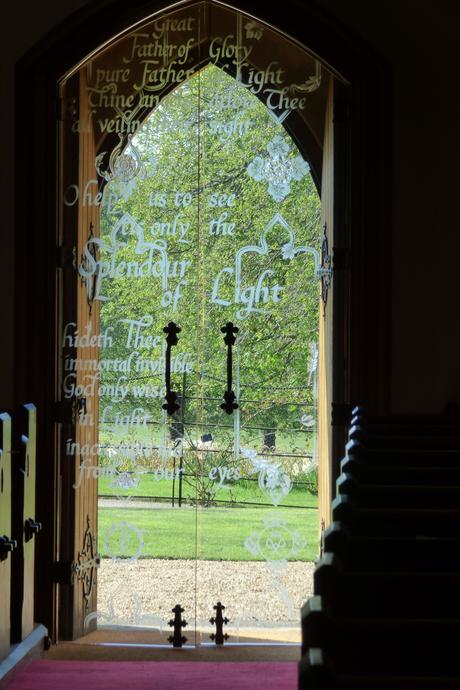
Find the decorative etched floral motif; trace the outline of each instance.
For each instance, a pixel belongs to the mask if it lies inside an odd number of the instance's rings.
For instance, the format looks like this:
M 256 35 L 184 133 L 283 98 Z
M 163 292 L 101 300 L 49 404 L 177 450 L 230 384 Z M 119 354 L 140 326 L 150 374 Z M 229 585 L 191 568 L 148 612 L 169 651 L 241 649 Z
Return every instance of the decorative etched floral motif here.
M 273 505 L 278 506 L 283 498 L 290 493 L 292 486 L 292 482 L 289 475 L 282 467 L 280 463 L 274 462 L 272 458 L 258 455 L 256 451 L 251 449 L 241 449 L 241 456 L 249 461 L 251 466 L 249 470 L 250 474 L 259 473 L 258 483 L 261 490 L 269 496 Z
M 285 141 L 281 135 L 277 135 L 268 143 L 267 148 L 269 153 L 273 159 L 280 158 L 286 158 L 289 153 L 290 149 L 289 144 Z
M 164 631 L 165 621 L 159 616 L 149 613 L 144 610 L 142 599 L 138 592 L 132 591 L 127 591 L 124 581 L 122 583 L 113 589 L 111 594 L 106 601 L 106 605 L 102 610 L 98 607 L 97 611 L 92 612 L 86 616 L 84 621 L 85 629 L 87 629 L 93 620 L 97 620 L 99 624 L 108 625 L 132 625 L 148 627 L 152 630 Z
M 280 570 L 279 566 L 286 562 L 290 558 L 295 558 L 306 546 L 307 542 L 298 531 L 289 529 L 285 520 L 278 516 L 264 518 L 264 528 L 260 531 L 251 533 L 245 540 L 244 544 L 246 549 L 255 557 L 262 557 L 265 561 L 278 564 L 278 571 Z
M 122 559 L 126 561 L 134 561 L 138 559 L 143 551 L 144 547 L 144 540 L 142 532 L 136 525 L 123 521 L 113 522 L 105 534 L 104 541 L 104 547 L 107 554 L 115 561 Z
M 109 485 L 113 488 L 119 488 L 126 489 L 137 488 L 141 478 L 136 476 L 129 472 L 120 472 L 116 477 Z
M 259 485 L 262 490 L 268 493 L 272 502 L 276 506 L 278 506 L 283 498 L 290 493 L 292 486 L 292 482 L 289 476 L 282 468 L 279 464 L 272 463 L 259 473 Z
M 136 161 L 133 156 L 123 153 L 118 156 L 115 160 L 113 166 L 113 173 L 115 177 L 125 184 L 127 184 L 137 173 Z
M 114 148 L 110 155 L 109 164 L 108 169 L 102 169 L 103 162 L 107 152 L 101 152 L 96 158 L 95 165 L 98 175 L 106 181 L 112 192 L 115 192 L 116 196 L 122 197 L 126 200 L 130 197 L 137 185 L 137 177 L 141 169 L 141 161 L 139 153 L 132 142 L 132 135 L 129 135 L 127 145 L 122 151 L 122 141 Z M 156 166 L 156 161 L 153 159 L 153 165 Z
M 322 76 L 322 70 L 320 62 L 316 62 L 316 67 L 315 74 L 307 78 L 307 80 L 302 84 L 295 84 L 291 85 L 291 89 L 293 92 L 304 93 L 311 93 L 317 90 L 321 86 Z
M 250 21 L 245 24 L 245 31 L 247 39 L 253 39 L 260 40 L 263 34 L 263 27 L 254 21 Z
M 293 601 L 283 582 L 283 576 L 287 573 L 288 558 L 295 558 L 306 546 L 307 542 L 298 531 L 289 529 L 285 520 L 276 515 L 264 519 L 264 527 L 259 531 L 252 532 L 245 540 L 244 546 L 255 558 L 263 558 L 272 577 L 272 586 L 286 607 L 289 619 L 293 618 L 294 612 Z
M 268 181 L 268 192 L 273 199 L 278 202 L 283 201 L 290 192 L 290 184 L 292 180 L 300 181 L 309 171 L 309 164 L 299 155 L 289 158 L 290 146 L 281 135 L 277 135 L 268 143 L 267 148 L 270 158 L 264 158 L 257 156 L 249 164 L 247 168 L 248 174 L 257 182 Z
M 289 260 L 295 258 L 296 253 L 295 248 L 293 243 L 287 243 L 282 246 L 281 249 L 282 258 L 286 260 Z

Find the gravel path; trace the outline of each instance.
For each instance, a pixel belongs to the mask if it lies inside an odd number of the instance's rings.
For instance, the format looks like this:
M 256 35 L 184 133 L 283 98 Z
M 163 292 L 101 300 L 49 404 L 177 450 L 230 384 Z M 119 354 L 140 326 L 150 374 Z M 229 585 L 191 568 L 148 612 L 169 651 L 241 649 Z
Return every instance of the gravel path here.
M 297 562 L 288 563 L 272 572 L 264 562 L 200 561 L 195 565 L 195 561 L 177 560 L 145 559 L 115 562 L 109 559 L 103 559 L 98 574 L 98 619 L 103 624 L 129 624 L 159 627 L 166 624 L 171 616 L 171 608 L 178 602 L 184 607 L 187 620 L 195 620 L 195 583 L 197 583 L 197 624 L 207 622 L 212 613 L 212 606 L 220 599 L 226 606 L 226 613 L 235 624 L 238 620 L 241 626 L 256 624 L 262 622 L 299 624 L 299 608 L 312 593 L 313 563 Z

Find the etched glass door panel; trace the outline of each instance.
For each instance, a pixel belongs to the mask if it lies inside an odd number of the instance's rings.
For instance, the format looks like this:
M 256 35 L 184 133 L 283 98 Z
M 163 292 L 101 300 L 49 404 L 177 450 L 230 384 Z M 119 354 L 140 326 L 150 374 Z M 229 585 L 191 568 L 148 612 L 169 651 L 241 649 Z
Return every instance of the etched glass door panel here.
M 159 16 L 112 43 L 62 82 L 61 162 L 63 255 L 69 274 L 86 300 L 77 318 L 63 319 L 63 396 L 71 406 L 76 433 L 65 447 L 74 471 L 72 487 L 81 492 L 98 481 L 97 543 L 89 582 L 94 596 L 99 553 L 97 612 L 83 602 L 84 630 L 101 627 L 138 629 L 141 641 L 168 643 L 173 606 L 181 604 L 187 624 L 181 632 L 189 644 L 209 641 L 214 606 L 221 600 L 229 617 L 228 632 L 232 641 L 299 641 L 299 608 L 308 594 L 313 560 L 317 553 L 316 429 L 320 254 L 320 204 L 314 181 L 320 179 L 325 93 L 321 67 L 308 53 L 263 24 L 214 3 L 200 3 Z M 79 217 L 77 240 L 69 219 Z M 92 146 L 84 144 L 90 131 Z
M 62 83 L 62 199 L 63 234 L 70 236 L 66 218 L 74 212 L 85 218 L 89 212 L 97 216 L 97 222 L 83 222 L 71 260 L 79 289 L 84 290 L 88 313 L 98 314 L 98 325 L 89 320 L 62 324 L 64 340 L 91 344 L 93 351 L 65 359 L 64 395 L 74 406 L 75 427 L 90 429 L 92 443 L 68 445 L 68 455 L 79 454 L 77 478 L 73 485 L 77 492 L 98 478 L 97 550 L 101 558 L 97 576 L 98 592 L 97 611 L 83 607 L 83 631 L 104 627 L 142 631 L 139 641 L 169 644 L 174 607 L 181 603 L 188 626 L 180 631 L 189 645 L 195 643 L 194 626 L 196 551 L 196 502 L 192 494 L 182 501 L 182 474 L 195 471 L 186 457 L 178 424 L 163 409 L 165 390 L 166 340 L 164 329 L 172 320 L 180 325 L 179 341 L 171 354 L 171 382 L 175 388 L 195 366 L 196 345 L 192 337 L 199 308 L 196 283 L 199 230 L 197 192 L 184 186 L 180 165 L 186 165 L 193 181 L 198 180 L 198 120 L 196 100 L 187 98 L 187 81 L 197 68 L 202 7 L 198 6 L 164 16 L 125 36 L 100 53 Z M 163 99 L 183 83 L 183 109 L 172 100 L 168 109 L 162 108 Z M 82 132 L 91 132 L 94 147 L 81 146 Z M 174 107 L 186 118 L 178 130 Z M 85 104 L 85 114 L 74 99 L 75 91 Z M 78 153 L 79 175 L 75 176 L 72 164 Z
M 202 493 L 198 518 L 197 610 L 200 641 L 209 643 L 209 612 L 218 601 L 224 603 L 229 642 L 299 642 L 299 609 L 311 591 L 312 560 L 316 557 L 318 546 L 316 471 L 317 385 L 320 246 L 320 203 L 306 154 L 301 151 L 286 126 L 292 122 L 294 129 L 310 105 L 323 101 L 321 72 L 316 62 L 264 26 L 221 8 L 211 15 L 210 65 L 200 72 L 201 213 L 202 237 L 206 258 L 203 338 L 204 364 L 202 377 L 206 384 L 202 418 L 203 460 L 207 488 Z M 227 348 L 221 328 L 233 323 L 232 388 L 236 404 L 232 414 L 221 408 L 228 385 Z

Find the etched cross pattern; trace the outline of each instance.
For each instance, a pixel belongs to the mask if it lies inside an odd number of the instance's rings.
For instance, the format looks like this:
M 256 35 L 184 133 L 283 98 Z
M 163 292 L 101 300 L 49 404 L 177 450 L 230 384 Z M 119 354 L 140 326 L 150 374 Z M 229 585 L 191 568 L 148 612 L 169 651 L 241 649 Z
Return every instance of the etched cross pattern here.
M 256 156 L 247 167 L 247 172 L 256 182 L 260 182 L 264 181 L 268 182 L 268 193 L 275 201 L 280 202 L 284 200 L 289 194 L 291 190 L 290 185 L 292 180 L 300 181 L 310 170 L 308 163 L 299 155 L 289 158 L 291 148 L 281 135 L 277 135 L 271 140 L 267 146 L 269 157 Z

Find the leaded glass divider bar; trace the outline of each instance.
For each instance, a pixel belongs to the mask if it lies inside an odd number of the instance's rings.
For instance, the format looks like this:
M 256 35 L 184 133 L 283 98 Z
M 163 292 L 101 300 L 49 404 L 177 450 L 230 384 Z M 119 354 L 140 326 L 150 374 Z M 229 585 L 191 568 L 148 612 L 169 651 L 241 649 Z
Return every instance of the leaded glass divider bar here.
M 60 85 L 66 115 L 61 125 L 62 224 L 73 253 L 73 281 L 86 296 L 77 317 L 63 318 L 63 399 L 74 403 L 74 435 L 66 439 L 66 454 L 75 467 L 75 489 L 81 496 L 77 519 L 83 519 L 83 501 L 91 502 L 90 483 L 98 478 L 98 548 L 103 560 L 98 576 L 98 608 L 83 610 L 85 630 L 98 626 L 142 628 L 145 640 L 167 644 L 171 609 L 179 602 L 185 609 L 188 643 L 207 641 L 215 602 L 224 601 L 231 621 L 228 631 L 234 639 L 298 639 L 298 609 L 308 590 L 308 560 L 315 556 L 316 375 L 318 331 L 320 206 L 302 139 L 321 143 L 326 88 L 325 70 L 303 50 L 261 23 L 214 3 L 199 3 L 160 15 L 116 41 Z M 226 352 L 220 328 L 230 320 L 239 328 L 234 351 L 233 378 L 238 407 L 231 416 L 220 407 L 227 380 Z M 182 328 L 171 358 L 171 387 L 178 392 L 179 410 L 170 418 L 164 409 L 165 325 L 172 320 Z M 94 148 L 81 146 L 87 132 L 92 132 Z M 73 163 L 77 149 L 80 174 L 76 177 Z M 78 240 L 69 232 L 78 217 Z M 80 102 L 71 101 L 77 89 Z

